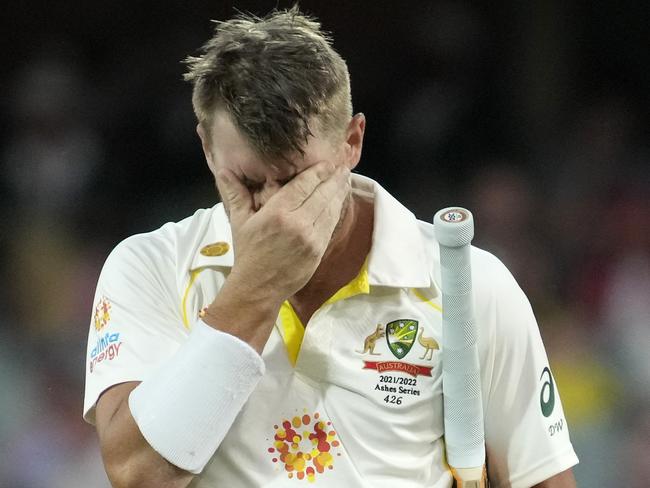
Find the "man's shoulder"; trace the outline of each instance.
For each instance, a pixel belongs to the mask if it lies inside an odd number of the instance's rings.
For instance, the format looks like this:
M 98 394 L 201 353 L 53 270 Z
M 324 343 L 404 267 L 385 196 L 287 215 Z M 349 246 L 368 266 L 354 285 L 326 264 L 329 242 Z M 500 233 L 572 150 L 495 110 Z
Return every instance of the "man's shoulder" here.
M 114 267 L 145 266 L 162 264 L 175 267 L 180 263 L 191 260 L 200 244 L 209 233 L 214 232 L 214 227 L 227 227 L 227 219 L 219 218 L 223 213 L 223 205 L 220 203 L 210 208 L 197 209 L 193 214 L 179 221 L 166 223 L 160 227 L 152 231 L 131 235 L 117 244 L 108 257 L 106 264 Z
M 514 280 L 510 272 L 501 260 L 489 251 L 472 245 L 471 250 L 472 274 L 473 284 L 474 288 L 487 292 L 488 290 L 494 291 L 500 288 L 511 286 Z M 424 221 L 418 219 L 418 227 L 430 260 L 432 275 L 437 283 L 440 283 L 440 258 L 439 245 L 435 235 L 435 228 L 432 223 Z

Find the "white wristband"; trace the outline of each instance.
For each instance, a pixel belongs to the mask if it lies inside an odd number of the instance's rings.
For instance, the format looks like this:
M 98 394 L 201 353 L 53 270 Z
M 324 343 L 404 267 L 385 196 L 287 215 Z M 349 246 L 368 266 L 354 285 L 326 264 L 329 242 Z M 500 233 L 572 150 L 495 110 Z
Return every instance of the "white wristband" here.
M 242 340 L 212 328 L 200 320 L 195 323 L 187 341 L 182 345 L 174 356 L 130 393 L 129 404 L 132 415 L 145 439 L 161 456 L 171 463 L 194 474 L 199 474 L 214 454 L 229 430 L 236 417 L 265 372 L 264 362 L 257 352 Z

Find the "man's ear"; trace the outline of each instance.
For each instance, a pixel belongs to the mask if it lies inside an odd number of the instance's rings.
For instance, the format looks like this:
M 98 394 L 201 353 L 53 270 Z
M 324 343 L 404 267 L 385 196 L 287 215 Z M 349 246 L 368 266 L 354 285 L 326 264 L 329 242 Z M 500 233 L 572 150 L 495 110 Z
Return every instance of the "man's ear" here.
M 352 117 L 346 131 L 345 149 L 346 155 L 346 164 L 350 170 L 354 169 L 360 161 L 366 124 L 366 119 L 364 113 L 358 113 Z
M 201 141 L 202 148 L 208 165 L 211 169 L 214 167 L 209 135 L 202 124 L 198 122 L 196 129 L 198 135 Z

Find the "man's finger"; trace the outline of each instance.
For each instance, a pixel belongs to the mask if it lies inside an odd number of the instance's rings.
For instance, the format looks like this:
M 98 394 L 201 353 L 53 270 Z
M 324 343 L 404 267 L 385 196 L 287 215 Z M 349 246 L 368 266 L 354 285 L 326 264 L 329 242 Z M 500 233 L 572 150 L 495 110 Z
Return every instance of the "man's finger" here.
M 322 233 L 329 240 L 341 216 L 341 211 L 346 199 L 350 192 L 349 181 L 349 170 L 346 168 L 341 168 L 333 178 L 326 183 L 336 190 L 330 195 L 326 203 L 319 206 L 314 205 L 314 209 L 317 209 L 315 214 L 314 223 L 314 228 L 315 232 Z M 323 194 L 330 189 L 324 190 Z
M 325 161 L 321 161 L 298 174 L 278 191 L 269 202 L 274 199 L 290 211 L 294 210 L 302 205 L 305 200 L 309 197 L 320 184 L 328 179 L 335 172 L 335 167 L 332 163 Z
M 316 187 L 309 197 L 307 197 L 299 208 L 300 211 L 307 215 L 311 215 L 314 222 L 325 209 L 333 205 L 337 206 L 337 199 L 342 201 L 347 193 L 348 184 L 350 172 L 348 168 L 344 166 L 339 166 L 331 177 Z
M 221 169 L 216 176 L 218 189 L 224 201 L 224 204 L 230 215 L 231 220 L 241 221 L 244 220 L 254 213 L 253 203 L 253 199 L 248 189 L 237 177 L 233 172 L 227 169 Z

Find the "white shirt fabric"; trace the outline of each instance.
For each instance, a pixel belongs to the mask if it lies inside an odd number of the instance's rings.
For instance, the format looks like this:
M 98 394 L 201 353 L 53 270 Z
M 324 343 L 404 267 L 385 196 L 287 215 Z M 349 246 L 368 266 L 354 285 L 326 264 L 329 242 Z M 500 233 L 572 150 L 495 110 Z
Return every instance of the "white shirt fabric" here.
M 313 315 L 306 327 L 295 366 L 285 344 L 291 341 L 280 317 L 263 351 L 266 373 L 205 470 L 189 485 L 196 488 L 287 487 L 308 481 L 323 487 L 451 488 L 452 475 L 445 460 L 440 353 L 442 339 L 439 255 L 432 225 L 418 220 L 375 181 L 353 174 L 353 191 L 374 200 L 375 214 L 372 246 L 367 262 L 367 292 L 328 302 Z M 98 283 L 88 343 L 84 419 L 93 424 L 95 403 L 105 389 L 126 381 L 142 381 L 175 353 L 203 309 L 213 301 L 233 265 L 231 231 L 221 203 L 176 223 L 169 223 L 154 232 L 132 236 L 117 246 L 107 259 Z M 504 265 L 490 253 L 472 248 L 473 286 L 481 371 L 489 477 L 494 488 L 527 488 L 576 464 L 564 414 L 535 319 L 528 300 Z M 418 332 L 406 344 L 391 346 L 402 323 Z M 217 256 L 202 255 L 201 250 L 211 243 L 226 243 L 229 251 Z

